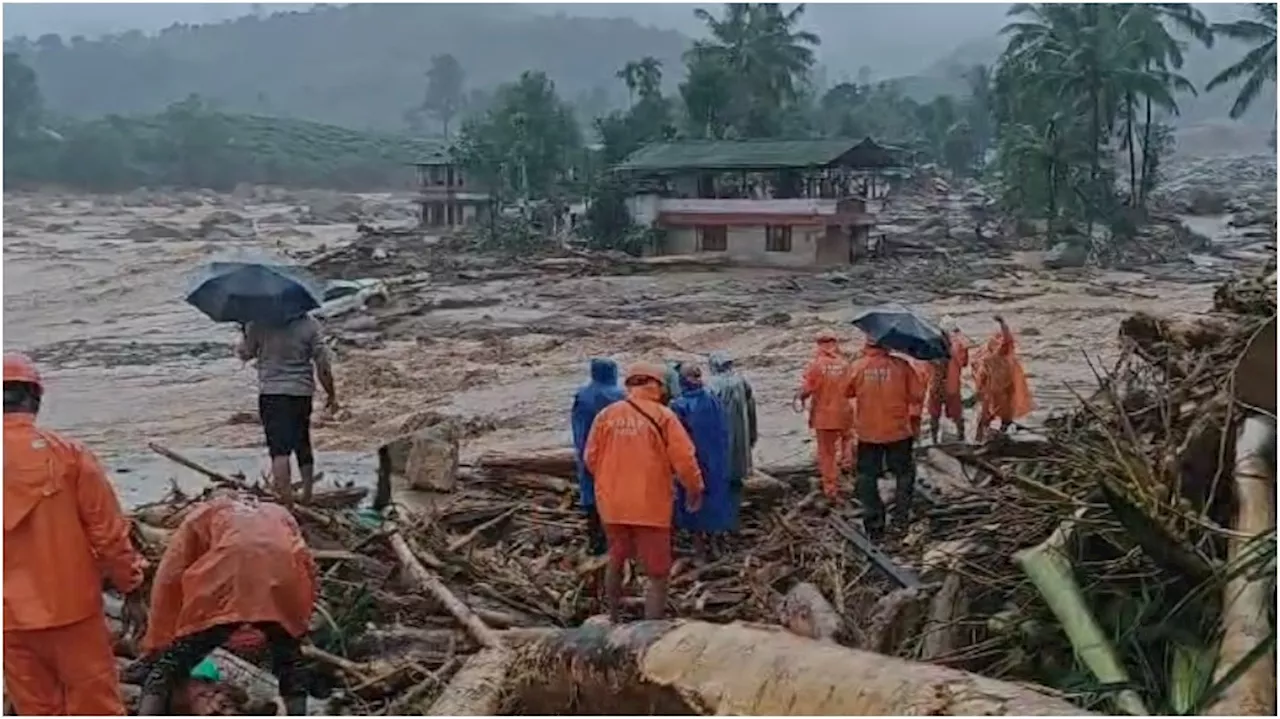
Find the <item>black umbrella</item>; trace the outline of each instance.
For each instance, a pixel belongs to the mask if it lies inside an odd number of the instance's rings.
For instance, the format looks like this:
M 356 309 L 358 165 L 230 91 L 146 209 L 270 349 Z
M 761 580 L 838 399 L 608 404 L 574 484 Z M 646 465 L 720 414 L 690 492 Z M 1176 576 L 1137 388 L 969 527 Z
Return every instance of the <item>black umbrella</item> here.
M 901 305 L 889 305 L 860 312 L 851 322 L 872 340 L 886 349 L 903 353 L 920 360 L 929 361 L 948 359 L 950 355 L 948 340 L 944 332 L 933 324 Z
M 202 268 L 194 275 L 186 301 L 217 322 L 260 323 L 272 325 L 281 325 L 320 306 L 323 296 L 323 284 L 302 268 L 268 261 L 222 261 L 212 263 Z

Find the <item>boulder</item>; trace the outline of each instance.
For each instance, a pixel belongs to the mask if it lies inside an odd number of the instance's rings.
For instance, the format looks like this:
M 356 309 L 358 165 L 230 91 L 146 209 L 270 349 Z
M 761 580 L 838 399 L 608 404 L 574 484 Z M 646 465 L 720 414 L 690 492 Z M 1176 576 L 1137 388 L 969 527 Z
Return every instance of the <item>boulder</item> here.
M 1204 188 L 1197 188 L 1191 192 L 1185 211 L 1193 215 L 1214 215 L 1223 214 L 1227 208 L 1228 197 L 1221 192 Z
M 1043 267 L 1051 269 L 1079 268 L 1086 264 L 1088 256 L 1088 247 L 1080 242 L 1069 242 L 1063 241 L 1056 244 L 1048 251 L 1043 260 Z
M 459 459 L 459 430 L 453 419 L 446 420 L 393 440 L 382 447 L 379 452 L 380 464 L 386 464 L 379 471 L 403 476 L 411 488 L 426 491 L 449 492 L 455 488 Z

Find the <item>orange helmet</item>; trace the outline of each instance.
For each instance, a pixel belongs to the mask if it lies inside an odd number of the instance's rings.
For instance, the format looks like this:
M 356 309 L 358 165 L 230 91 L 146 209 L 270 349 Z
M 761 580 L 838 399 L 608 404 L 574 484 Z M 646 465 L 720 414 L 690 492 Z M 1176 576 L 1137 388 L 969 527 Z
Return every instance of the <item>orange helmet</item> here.
M 642 362 L 629 366 L 626 376 L 627 380 L 646 378 L 653 380 L 659 383 L 665 383 L 666 377 L 666 371 L 665 367 L 652 363 Z
M 40 375 L 33 362 L 24 354 L 14 352 L 4 353 L 3 370 L 3 382 L 20 382 L 32 384 L 38 387 L 42 387 L 42 381 Z

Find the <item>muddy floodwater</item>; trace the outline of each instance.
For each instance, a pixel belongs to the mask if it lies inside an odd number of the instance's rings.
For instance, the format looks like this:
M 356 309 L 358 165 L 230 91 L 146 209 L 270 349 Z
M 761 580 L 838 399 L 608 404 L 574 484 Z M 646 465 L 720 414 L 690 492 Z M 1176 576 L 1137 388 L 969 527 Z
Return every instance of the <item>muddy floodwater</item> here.
M 1208 308 L 1217 276 L 1190 265 L 1174 281 L 1149 272 L 1044 271 L 1035 253 L 1016 253 L 956 268 L 945 260 L 915 265 L 901 259 L 880 260 L 842 273 L 748 269 L 620 275 L 536 275 L 490 281 L 440 280 L 415 291 L 436 301 L 391 323 L 355 316 L 334 324 L 334 335 L 373 326 L 377 342 L 339 344 L 336 376 L 345 412 L 334 420 L 317 415 L 316 441 L 320 466 L 333 478 L 371 480 L 371 452 L 417 414 L 430 411 L 467 418 L 476 429 L 463 454 L 498 448 L 551 446 L 569 442 L 568 409 L 589 357 L 606 355 L 623 361 L 703 358 L 712 350 L 729 350 L 754 386 L 760 406 L 759 462 L 798 459 L 811 451 L 803 417 L 792 411 L 790 401 L 817 328 L 840 328 L 854 342 L 862 341 L 847 323 L 857 307 L 896 298 L 936 317 L 950 313 L 975 341 L 992 332 L 992 314 L 1002 314 L 1015 330 L 1038 404 L 1032 423 L 1094 383 L 1086 355 L 1106 362 L 1115 356 L 1117 322 L 1130 312 L 1193 313 Z M 354 224 L 299 224 L 288 220 L 289 203 L 234 203 L 230 208 L 253 225 L 256 233 L 199 231 L 218 206 L 133 206 L 108 198 L 13 194 L 4 200 L 4 348 L 28 351 L 48 377 L 42 421 L 83 441 L 105 457 L 129 503 L 157 497 L 173 478 L 188 484 L 196 478 L 146 450 L 151 440 L 202 459 L 222 470 L 257 475 L 266 465 L 256 413 L 255 371 L 232 356 L 237 330 L 214 324 L 183 302 L 186 273 L 204 261 L 238 252 L 300 253 L 336 246 L 355 237 Z M 395 297 L 385 316 L 413 298 Z M 946 271 L 953 278 L 942 284 L 934 275 Z

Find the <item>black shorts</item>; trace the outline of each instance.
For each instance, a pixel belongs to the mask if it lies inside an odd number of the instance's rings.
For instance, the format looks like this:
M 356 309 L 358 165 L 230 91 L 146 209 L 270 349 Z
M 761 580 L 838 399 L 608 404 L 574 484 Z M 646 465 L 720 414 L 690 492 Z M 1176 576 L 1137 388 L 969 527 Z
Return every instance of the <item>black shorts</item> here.
M 270 457 L 286 457 L 296 454 L 299 466 L 304 466 L 312 464 L 310 425 L 313 398 L 309 396 L 262 394 L 259 398 L 259 411 Z

